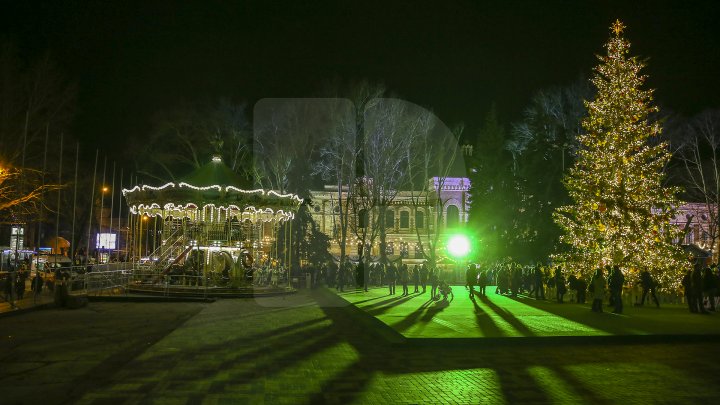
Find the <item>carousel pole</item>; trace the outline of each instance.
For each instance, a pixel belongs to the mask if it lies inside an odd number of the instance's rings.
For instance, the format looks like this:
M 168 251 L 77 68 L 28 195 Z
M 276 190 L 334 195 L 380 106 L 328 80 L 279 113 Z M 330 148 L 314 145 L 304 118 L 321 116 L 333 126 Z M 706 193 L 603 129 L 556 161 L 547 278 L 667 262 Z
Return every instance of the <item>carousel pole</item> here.
M 137 225 L 139 216 L 137 211 L 131 217 L 129 212 L 129 216 L 132 220 L 131 227 L 132 225 L 131 234 L 131 247 L 133 260 L 133 264 L 138 261 L 139 257 L 138 258 L 137 243 Z M 137 184 L 138 180 L 136 174 L 134 177 L 131 173 L 131 178 L 130 185 Z
M 153 253 L 155 253 L 158 247 L 157 246 L 157 217 L 155 216 L 153 216 L 153 224 L 154 228 L 153 232 L 153 242 L 152 246 L 153 250 Z M 164 216 L 163 219 L 164 221 Z
M 289 244 L 288 257 L 287 276 L 288 288 L 292 287 L 291 286 L 291 278 L 290 280 L 292 261 L 292 224 L 293 220 L 289 220 L 289 240 L 290 238 Z

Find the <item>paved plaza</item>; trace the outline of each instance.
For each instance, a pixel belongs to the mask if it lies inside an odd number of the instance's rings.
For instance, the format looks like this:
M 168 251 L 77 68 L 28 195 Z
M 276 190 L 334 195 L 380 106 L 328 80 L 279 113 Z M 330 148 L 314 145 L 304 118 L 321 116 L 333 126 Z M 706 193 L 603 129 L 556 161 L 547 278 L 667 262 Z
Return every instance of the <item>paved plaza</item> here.
M 660 308 L 661 317 L 648 315 L 642 323 L 644 307 L 628 313 L 628 319 L 638 319 L 637 339 L 610 339 L 611 335 L 632 329 L 624 323 L 615 330 L 603 323 L 627 319 L 609 314 L 594 314 L 582 306 L 537 302 L 531 303 L 504 297 L 490 297 L 488 302 L 478 301 L 479 310 L 457 289 L 454 301 L 442 309 L 434 304 L 414 315 L 426 300 L 419 296 L 397 303 L 379 289 L 370 292 L 352 291 L 339 296 L 325 288 L 284 297 L 218 300 L 213 302 L 91 302 L 88 307 L 76 310 L 44 309 L 0 318 L 0 393 L 3 404 L 71 403 L 88 404 L 124 403 L 211 404 L 258 403 L 372 403 L 712 403 L 720 395 L 717 339 L 712 333 L 720 317 L 684 314 L 681 308 Z M 642 340 L 655 320 L 665 317 L 685 317 L 692 334 Z M 565 322 L 560 329 L 587 332 L 579 340 L 563 341 L 556 330 L 540 331 L 543 320 L 534 317 L 545 317 L 548 322 Z M 466 339 L 405 337 L 402 332 L 417 336 L 448 328 L 447 322 L 457 325 Z M 584 321 L 591 316 L 605 317 L 603 321 Z M 360 308 L 347 303 L 351 294 Z M 509 338 L 466 338 L 474 335 Z M 480 332 L 471 332 L 473 322 Z M 491 320 L 476 320 L 483 315 Z
M 649 304 L 639 307 L 626 303 L 622 314 L 612 314 L 613 307 L 606 307 L 603 313 L 592 313 L 590 301 L 583 305 L 571 303 L 568 296 L 561 305 L 554 300 L 537 300 L 521 294 L 517 297 L 495 294 L 495 286 L 486 288 L 486 296 L 480 296 L 475 289 L 474 300 L 469 299 L 470 293 L 464 286 L 452 286 L 453 294 L 449 301 L 430 300 L 430 288 L 424 293 L 412 293 L 407 296 L 401 296 L 401 287 L 396 288 L 396 295 L 388 295 L 388 288 L 371 288 L 368 292 L 355 290 L 339 293 L 342 298 L 383 322 L 407 338 L 494 338 L 517 337 L 662 335 L 720 335 L 720 317 L 692 316 L 684 304 L 663 304 L 661 309 Z

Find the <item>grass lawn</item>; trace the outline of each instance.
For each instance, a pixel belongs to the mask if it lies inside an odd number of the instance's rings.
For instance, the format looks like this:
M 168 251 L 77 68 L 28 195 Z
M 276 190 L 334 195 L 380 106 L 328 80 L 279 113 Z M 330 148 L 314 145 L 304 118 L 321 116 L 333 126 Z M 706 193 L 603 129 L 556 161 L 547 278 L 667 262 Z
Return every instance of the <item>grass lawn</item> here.
M 372 288 L 367 292 L 355 290 L 338 293 L 342 298 L 383 322 L 408 338 L 498 337 L 638 335 L 720 334 L 720 313 L 707 315 L 691 314 L 686 306 L 669 304 L 657 308 L 653 305 L 638 307 L 626 305 L 623 314 L 611 314 L 612 309 L 606 306 L 603 313 L 592 313 L 589 302 L 585 305 L 566 302 L 561 304 L 548 300 L 537 300 L 523 296 L 515 298 L 495 294 L 495 286 L 487 287 L 487 297 L 478 296 L 472 301 L 464 286 L 453 286 L 454 299 L 449 302 L 429 300 L 429 287 L 425 294 L 411 294 L 405 297 L 401 296 L 402 287 L 396 288 L 396 295 L 388 295 L 387 287 Z

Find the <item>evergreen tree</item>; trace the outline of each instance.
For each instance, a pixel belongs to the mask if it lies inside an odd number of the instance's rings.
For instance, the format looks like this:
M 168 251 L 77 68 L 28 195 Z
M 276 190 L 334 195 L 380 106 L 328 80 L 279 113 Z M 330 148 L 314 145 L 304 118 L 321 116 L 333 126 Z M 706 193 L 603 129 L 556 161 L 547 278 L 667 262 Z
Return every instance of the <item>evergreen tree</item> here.
M 582 132 L 582 120 L 586 114 L 586 109 L 582 101 L 593 96 L 588 80 L 579 80 L 568 86 L 548 89 L 538 92 L 524 112 L 523 120 L 513 125 L 508 146 L 513 155 L 515 176 L 520 188 L 520 196 L 515 202 L 523 205 L 517 217 L 518 229 L 525 231 L 516 233 L 522 237 L 519 248 L 529 261 L 543 261 L 551 254 L 558 242 L 562 230 L 553 222 L 552 213 L 556 208 L 570 202 L 567 192 L 562 182 L 563 177 L 574 161 L 578 148 L 578 137 Z
M 498 120 L 494 105 L 486 116 L 484 123 L 479 132 L 477 142 L 473 152 L 469 174 L 471 185 L 469 192 L 472 200 L 469 216 L 470 229 L 474 230 L 479 249 L 479 257 L 483 260 L 496 260 L 518 252 L 513 248 L 523 231 L 517 228 L 517 217 L 520 206 L 517 202 L 517 189 L 512 173 L 513 158 L 507 148 L 506 132 Z
M 607 55 L 599 56 L 600 62 L 591 81 L 597 90 L 595 99 L 586 103 L 588 115 L 583 121 L 583 127 L 587 133 L 580 136 L 581 145 L 575 166 L 570 170 L 565 182 L 572 204 L 559 208 L 553 216 L 564 232 L 561 241 L 569 245 L 569 249 L 555 258 L 570 269 L 586 276 L 599 266 L 616 264 L 622 268 L 630 280 L 637 279 L 640 271 L 647 268 L 664 287 L 677 286 L 683 271 L 688 264 L 679 246 L 673 243 L 680 237 L 680 230 L 669 222 L 678 203 L 675 196 L 678 190 L 663 186 L 664 177 L 663 168 L 672 157 L 665 143 L 654 142 L 660 131 L 660 125 L 648 116 L 658 109 L 651 105 L 653 91 L 641 89 L 646 77 L 639 73 L 644 64 L 635 57 L 628 56 L 630 43 L 621 35 L 624 27 L 619 20 L 612 25 L 611 38 L 606 45 Z

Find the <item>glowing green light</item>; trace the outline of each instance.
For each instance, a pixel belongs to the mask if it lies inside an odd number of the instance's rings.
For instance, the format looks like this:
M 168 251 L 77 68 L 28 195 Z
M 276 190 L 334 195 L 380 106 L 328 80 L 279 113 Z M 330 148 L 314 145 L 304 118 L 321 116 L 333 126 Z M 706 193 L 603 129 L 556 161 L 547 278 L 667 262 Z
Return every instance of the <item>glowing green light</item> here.
M 468 238 L 464 235 L 454 235 L 448 240 L 447 247 L 448 253 L 452 256 L 456 258 L 461 258 L 466 256 L 470 251 L 470 242 Z

